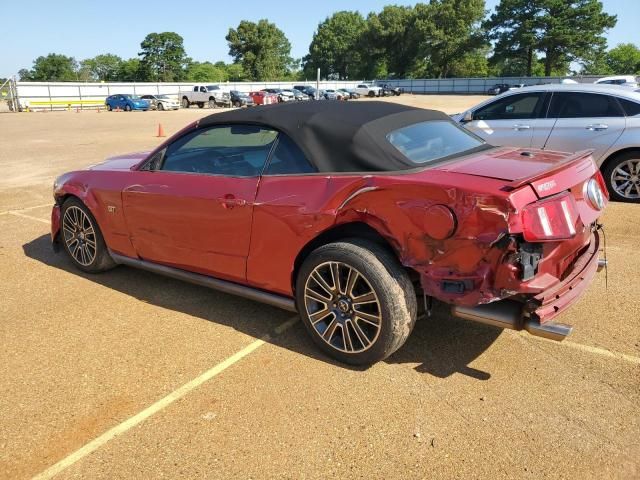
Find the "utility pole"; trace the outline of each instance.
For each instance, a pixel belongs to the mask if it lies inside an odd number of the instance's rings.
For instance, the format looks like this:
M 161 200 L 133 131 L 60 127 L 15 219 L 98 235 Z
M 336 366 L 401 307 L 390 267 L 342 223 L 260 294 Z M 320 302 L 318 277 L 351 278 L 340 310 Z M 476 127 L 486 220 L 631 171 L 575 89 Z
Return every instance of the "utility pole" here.
M 317 72 L 316 89 L 315 100 L 319 99 L 320 91 L 320 68 L 317 68 Z

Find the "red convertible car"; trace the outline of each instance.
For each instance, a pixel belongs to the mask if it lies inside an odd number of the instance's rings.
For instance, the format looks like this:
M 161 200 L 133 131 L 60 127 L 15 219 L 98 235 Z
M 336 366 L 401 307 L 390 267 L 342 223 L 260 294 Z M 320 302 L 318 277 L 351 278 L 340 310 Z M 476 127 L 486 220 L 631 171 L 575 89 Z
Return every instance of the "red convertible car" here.
M 432 298 L 452 305 L 454 315 L 505 328 L 524 329 L 535 335 L 561 340 L 571 329 L 553 320 L 582 294 L 604 261 L 599 259 L 600 236 L 598 220 L 607 201 L 603 180 L 589 153 L 566 153 L 493 147 L 461 128 L 442 113 L 383 102 L 300 102 L 214 114 L 191 124 L 151 152 L 119 156 L 93 167 L 63 175 L 55 181 L 52 235 L 54 246 L 62 246 L 78 269 L 96 273 L 121 264 L 149 270 L 298 312 L 314 341 L 330 356 L 351 364 L 368 364 L 383 359 L 403 345 L 413 328 L 420 304 L 428 307 Z

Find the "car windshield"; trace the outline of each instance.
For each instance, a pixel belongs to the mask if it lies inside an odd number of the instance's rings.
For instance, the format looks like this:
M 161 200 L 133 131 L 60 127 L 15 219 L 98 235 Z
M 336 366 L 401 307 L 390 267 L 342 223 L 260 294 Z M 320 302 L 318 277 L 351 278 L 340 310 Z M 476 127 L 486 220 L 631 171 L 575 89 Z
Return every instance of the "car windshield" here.
M 460 154 L 469 150 L 485 145 L 484 141 L 472 134 L 447 121 L 428 121 L 410 125 L 393 131 L 386 135 L 387 140 L 408 159 L 417 164 L 427 164 L 452 155 Z
M 124 97 L 129 98 L 134 100 L 138 100 L 142 98 L 141 97 L 137 95 L 125 94 Z
M 170 98 L 166 95 L 156 95 L 155 98 L 158 99 L 168 99 Z
M 218 90 L 219 88 L 219 86 L 215 85 L 210 85 L 205 88 L 209 91 Z

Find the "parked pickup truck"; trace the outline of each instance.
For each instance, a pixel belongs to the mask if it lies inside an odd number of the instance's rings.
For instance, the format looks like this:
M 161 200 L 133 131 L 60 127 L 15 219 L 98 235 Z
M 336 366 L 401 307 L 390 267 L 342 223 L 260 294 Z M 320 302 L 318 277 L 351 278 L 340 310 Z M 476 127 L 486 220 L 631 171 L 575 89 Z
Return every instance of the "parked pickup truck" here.
M 200 108 L 203 108 L 206 104 L 210 108 L 215 108 L 218 106 L 231 106 L 230 93 L 218 85 L 195 85 L 189 90 L 180 91 L 181 104 L 182 108 L 189 108 L 190 105 L 195 104 Z
M 363 83 L 364 84 L 358 84 L 355 90 L 358 94 L 362 96 L 377 97 L 381 96 L 382 89 L 380 87 Z
M 403 92 L 404 94 L 404 89 L 400 87 L 384 83 L 385 84 L 379 84 L 379 87 L 381 87 L 383 96 L 400 96 Z

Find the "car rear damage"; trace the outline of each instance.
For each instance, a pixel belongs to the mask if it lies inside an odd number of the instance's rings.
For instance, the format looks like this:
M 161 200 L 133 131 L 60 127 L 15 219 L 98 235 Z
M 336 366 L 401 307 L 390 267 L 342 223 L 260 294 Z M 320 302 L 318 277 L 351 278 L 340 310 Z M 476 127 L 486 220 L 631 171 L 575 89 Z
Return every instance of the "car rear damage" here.
M 595 273 L 605 266 L 605 261 L 600 259 L 600 226 L 597 221 L 607 201 L 604 182 L 588 151 L 571 155 L 555 152 L 532 152 L 515 149 L 502 149 L 498 154 L 492 153 L 491 158 L 501 158 L 502 168 L 492 170 L 492 160 L 472 158 L 438 168 L 448 172 L 494 178 L 491 174 L 493 170 L 505 181 L 499 189 L 507 202 L 502 207 L 491 197 L 480 194 L 475 206 L 491 217 L 494 224 L 489 237 L 476 243 L 464 243 L 464 238 L 471 239 L 471 231 L 464 226 L 470 223 L 459 210 L 451 209 L 458 231 L 440 247 L 447 254 L 418 269 L 422 291 L 426 295 L 452 304 L 452 313 L 456 316 L 504 328 L 527 331 L 535 335 L 562 341 L 571 331 L 570 327 L 554 322 L 555 318 L 577 300 L 590 283 Z M 478 258 L 473 268 L 459 268 L 466 258 Z M 534 160 L 538 155 L 542 163 L 537 166 L 526 160 Z M 478 217 L 477 223 L 485 223 L 488 217 Z M 520 175 L 508 174 L 509 166 Z M 525 157 L 525 162 L 517 162 L 519 156 Z

